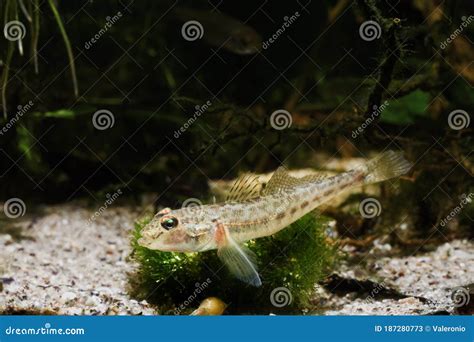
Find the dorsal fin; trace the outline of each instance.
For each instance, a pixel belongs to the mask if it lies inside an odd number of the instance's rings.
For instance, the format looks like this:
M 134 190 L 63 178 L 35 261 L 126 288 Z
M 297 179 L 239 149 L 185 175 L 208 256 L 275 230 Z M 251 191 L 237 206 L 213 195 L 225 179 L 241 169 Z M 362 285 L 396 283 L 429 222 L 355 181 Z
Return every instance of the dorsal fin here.
M 261 189 L 261 184 L 259 181 L 259 177 L 252 174 L 244 174 L 237 179 L 232 186 L 226 198 L 226 202 L 242 202 L 259 196 Z
M 325 175 L 317 174 L 309 175 L 299 178 L 294 177 L 290 176 L 287 169 L 283 165 L 275 171 L 263 190 L 261 195 L 263 196 L 280 193 L 288 190 L 294 187 L 299 185 L 311 183 L 315 183 L 322 180 L 327 177 Z

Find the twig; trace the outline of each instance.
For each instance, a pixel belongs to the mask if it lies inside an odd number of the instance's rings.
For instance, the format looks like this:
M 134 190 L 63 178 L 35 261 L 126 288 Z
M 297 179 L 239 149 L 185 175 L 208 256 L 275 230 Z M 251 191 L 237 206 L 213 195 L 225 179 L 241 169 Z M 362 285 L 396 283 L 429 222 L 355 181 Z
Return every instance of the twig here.
M 397 60 L 401 57 L 402 46 L 398 37 L 399 21 L 384 18 L 379 9 L 378 9 L 374 0 L 367 0 L 363 2 L 363 6 L 368 13 L 380 24 L 382 31 L 382 35 L 385 49 L 385 53 L 379 68 L 378 78 L 373 90 L 369 97 L 368 103 L 365 115 L 367 117 L 371 117 L 374 106 L 379 107 L 382 101 L 385 90 L 388 89 Z M 379 118 L 375 118 L 376 121 Z

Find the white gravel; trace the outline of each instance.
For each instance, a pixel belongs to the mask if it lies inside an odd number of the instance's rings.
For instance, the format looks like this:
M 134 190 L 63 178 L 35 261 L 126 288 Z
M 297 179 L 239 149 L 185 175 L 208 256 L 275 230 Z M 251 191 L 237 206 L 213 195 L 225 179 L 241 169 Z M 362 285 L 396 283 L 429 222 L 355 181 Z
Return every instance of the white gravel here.
M 130 233 L 134 221 L 139 215 L 139 211 L 132 208 L 112 206 L 93 222 L 87 223 L 95 211 L 73 204 L 47 207 L 41 215 L 22 218 L 22 235 L 28 237 L 17 241 L 10 235 L 0 232 L 0 309 L 0 313 L 44 313 L 74 315 L 88 315 L 123 314 L 142 315 L 157 314 L 157 309 L 144 301 L 139 302 L 128 295 L 129 276 L 138 266 L 128 259 L 130 252 Z M 451 298 L 452 288 L 474 283 L 474 243 L 466 241 L 454 241 L 442 245 L 432 252 L 410 257 L 386 257 L 376 261 L 374 269 L 363 271 L 370 273 L 387 287 L 394 289 L 408 297 L 400 299 L 359 298 L 354 294 L 340 295 L 328 294 L 324 307 L 331 309 L 321 313 L 333 315 L 388 314 L 427 314 L 439 311 L 453 312 L 454 307 Z M 354 275 L 353 269 L 348 269 L 346 273 Z
M 329 305 L 338 308 L 324 312 L 328 315 L 406 315 L 433 314 L 439 312 L 455 313 L 456 308 L 459 303 L 454 303 L 453 288 L 462 291 L 457 299 L 466 302 L 474 300 L 468 293 L 467 286 L 474 283 L 474 242 L 456 240 L 439 246 L 435 251 L 421 255 L 405 257 L 386 257 L 375 263 L 373 278 L 379 279 L 378 283 L 395 290 L 408 297 L 400 299 L 385 299 L 379 300 L 371 297 L 363 298 L 356 298 L 353 293 L 342 297 L 334 295 L 328 300 Z M 351 272 L 346 270 L 345 275 L 350 277 Z
M 98 218 L 89 224 L 87 223 L 94 211 L 71 205 L 50 207 L 39 219 L 28 219 L 21 225 L 29 227 L 22 232 L 29 238 L 18 241 L 13 240 L 10 235 L 0 235 L 0 268 L 3 290 L 0 294 L 0 312 L 11 313 L 51 313 L 71 315 L 87 314 L 154 314 L 155 310 L 147 302 L 138 302 L 127 295 L 128 275 L 137 266 L 127 260 L 130 250 L 130 231 L 138 214 L 129 208 L 109 208 Z

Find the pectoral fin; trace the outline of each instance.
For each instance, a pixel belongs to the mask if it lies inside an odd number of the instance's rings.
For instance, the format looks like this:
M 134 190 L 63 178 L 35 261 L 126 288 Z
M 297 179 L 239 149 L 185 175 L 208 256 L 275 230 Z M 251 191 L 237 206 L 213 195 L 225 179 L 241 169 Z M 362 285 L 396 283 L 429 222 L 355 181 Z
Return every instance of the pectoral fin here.
M 225 234 L 218 244 L 218 256 L 223 262 L 234 276 L 240 280 L 258 288 L 262 284 L 255 265 L 255 254 L 243 245 L 240 245 L 235 242 L 224 227 L 221 227 L 217 229 L 224 230 L 218 234 Z

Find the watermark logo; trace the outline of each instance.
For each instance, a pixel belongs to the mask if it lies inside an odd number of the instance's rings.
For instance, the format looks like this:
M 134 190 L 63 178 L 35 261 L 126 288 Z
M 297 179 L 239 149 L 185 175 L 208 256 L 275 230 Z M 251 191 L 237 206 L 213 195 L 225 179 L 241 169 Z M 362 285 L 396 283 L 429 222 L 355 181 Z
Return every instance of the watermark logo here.
M 283 213 L 284 215 L 285 210 L 289 207 L 291 203 L 291 199 L 288 197 L 282 196 L 281 198 L 277 198 L 275 202 L 275 204 L 272 209 L 274 215 L 277 217 Z
M 262 47 L 264 49 L 266 49 L 277 40 L 280 36 L 284 34 L 287 28 L 288 29 L 300 16 L 300 14 L 297 10 L 294 14 L 289 17 L 287 16 L 284 17 L 284 22 L 281 26 L 281 27 L 277 29 L 271 37 L 267 40 L 263 42 Z
M 120 11 L 111 17 L 109 16 L 106 17 L 106 22 L 104 26 L 88 41 L 85 44 L 85 49 L 89 50 L 92 46 L 94 44 L 121 18 L 122 18 L 123 15 Z
M 447 38 L 442 42 L 440 44 L 440 48 L 444 50 L 447 46 L 459 36 L 464 30 L 469 25 L 474 21 L 474 16 L 470 15 L 469 17 L 464 16 L 461 18 L 462 22 L 458 28 Z
M 30 101 L 24 105 L 20 105 L 17 107 L 17 111 L 13 117 L 0 129 L 0 135 L 4 135 L 9 129 L 15 125 L 18 120 L 34 106 L 34 101 Z
M 9 198 L 4 204 L 3 208 L 5 216 L 9 218 L 15 219 L 21 216 L 24 216 L 26 212 L 26 205 L 24 201 L 19 198 Z
M 386 288 L 386 284 L 383 282 L 378 284 L 374 287 L 372 289 L 364 301 L 366 304 L 370 304 L 374 302 L 375 297 L 382 291 Z
M 120 187 L 117 191 L 111 194 L 109 193 L 106 194 L 106 200 L 105 200 L 103 205 L 89 218 L 88 223 L 89 225 L 105 212 L 109 206 L 111 206 L 123 193 Z
M 290 127 L 292 124 L 292 115 L 288 111 L 281 109 L 280 109 L 273 112 L 270 117 L 270 124 L 274 129 L 279 130 L 283 130 Z
M 174 132 L 174 136 L 177 140 L 182 134 L 186 132 L 186 131 L 202 114 L 208 110 L 211 105 L 212 107 L 212 102 L 208 100 L 207 102 L 200 106 L 198 105 L 195 106 L 195 110 L 193 114 L 179 129 Z
M 115 121 L 115 117 L 111 111 L 104 109 L 102 109 L 95 112 L 92 118 L 92 122 L 94 127 L 99 130 L 105 130 L 110 128 L 114 126 Z
M 22 22 L 14 20 L 15 21 L 10 21 L 5 24 L 4 29 L 4 35 L 6 39 L 12 41 L 16 41 L 20 40 L 24 38 L 26 34 L 26 30 L 25 26 Z
M 451 295 L 451 299 L 455 307 L 462 307 L 466 305 L 470 302 L 470 294 L 468 289 L 460 286 L 461 287 L 456 287 L 452 289 Z
M 381 204 L 380 203 L 377 199 L 373 198 L 367 198 L 360 202 L 359 207 L 359 211 L 362 217 L 367 218 L 374 218 L 380 215 L 382 210 Z
M 278 219 L 276 220 L 282 219 L 286 217 L 286 213 L 291 206 L 292 202 L 292 198 L 285 196 L 277 196 L 271 199 L 268 199 L 268 204 L 262 209 L 269 218 Z M 252 220 L 254 215 L 252 208 L 247 208 L 250 210 L 244 210 L 245 216 L 246 214 L 246 219 Z M 284 166 L 285 172 L 289 171 Z M 257 192 L 258 194 L 258 187 Z
M 370 117 L 369 117 L 356 129 L 352 131 L 352 138 L 355 139 L 373 122 L 376 118 L 382 114 L 382 113 L 389 105 L 388 101 L 383 102 L 380 106 L 374 105 Z
M 10 326 L 5 329 L 5 334 L 8 335 L 83 335 L 87 332 L 82 328 L 53 328 L 50 323 L 45 323 L 43 327 L 35 328 L 29 327 L 31 328 L 17 328 Z
M 204 29 L 202 25 L 199 21 L 194 20 L 190 20 L 183 24 L 181 31 L 181 33 L 184 39 L 188 41 L 195 41 L 202 38 L 204 33 Z
M 285 287 L 278 287 L 274 289 L 273 289 L 270 295 L 270 301 L 272 305 L 278 308 L 281 308 L 289 305 L 292 303 L 293 299 L 292 295 L 289 289 Z
M 467 195 L 465 194 L 461 195 L 462 199 L 458 205 L 453 209 L 451 211 L 445 218 L 441 220 L 440 225 L 444 228 L 448 223 L 450 221 L 457 215 L 459 214 L 466 204 L 471 203 L 474 197 L 474 193 L 470 193 Z
M 187 199 L 183 202 L 181 207 L 187 214 L 199 217 L 203 214 L 203 203 L 198 199 L 194 198 L 191 198 Z
M 381 36 L 382 31 L 380 26 L 377 22 L 372 20 L 368 20 L 368 21 L 363 22 L 359 28 L 359 34 L 362 39 L 366 41 L 372 41 L 380 38 Z
M 461 130 L 468 127 L 470 124 L 470 118 L 469 114 L 465 111 L 460 109 L 459 109 L 452 111 L 448 116 L 448 124 L 451 129 L 456 130 Z
M 175 316 L 176 315 L 180 315 L 183 310 L 184 310 L 195 301 L 198 297 L 212 282 L 210 278 L 208 278 L 202 283 L 196 283 L 195 285 L 195 289 L 193 292 L 182 304 L 178 305 L 174 311 Z

